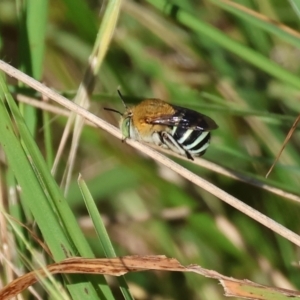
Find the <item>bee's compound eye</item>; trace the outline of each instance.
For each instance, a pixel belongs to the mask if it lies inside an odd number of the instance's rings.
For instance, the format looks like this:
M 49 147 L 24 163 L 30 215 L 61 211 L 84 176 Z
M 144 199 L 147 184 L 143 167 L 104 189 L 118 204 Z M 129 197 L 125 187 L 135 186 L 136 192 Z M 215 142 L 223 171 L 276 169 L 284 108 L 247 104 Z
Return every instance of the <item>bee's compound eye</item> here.
M 127 117 L 123 120 L 122 125 L 122 129 L 121 127 L 122 134 L 126 137 L 130 137 L 130 122 L 131 118 L 129 117 Z

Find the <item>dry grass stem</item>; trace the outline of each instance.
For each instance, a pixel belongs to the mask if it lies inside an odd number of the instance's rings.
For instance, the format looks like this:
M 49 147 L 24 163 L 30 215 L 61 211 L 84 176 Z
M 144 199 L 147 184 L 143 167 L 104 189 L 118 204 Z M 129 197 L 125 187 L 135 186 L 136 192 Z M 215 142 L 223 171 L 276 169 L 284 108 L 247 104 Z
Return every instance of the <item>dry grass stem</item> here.
M 133 147 L 146 154 L 157 162 L 162 164 L 198 186 L 204 189 L 221 200 L 234 207 L 253 219 L 282 236 L 296 245 L 300 247 L 300 236 L 276 222 L 270 218 L 249 206 L 243 202 L 227 193 L 221 189 L 204 179 L 198 176 L 160 153 L 149 147 L 136 141 L 128 139 L 126 142 Z M 120 139 L 122 139 L 122 134 L 118 129 L 110 124 L 94 115 L 88 111 L 65 98 L 29 76 L 11 66 L 3 61 L 0 61 L 0 69 L 9 75 L 21 81 L 27 85 L 68 109 L 88 120 L 94 123 L 101 128 L 111 134 Z

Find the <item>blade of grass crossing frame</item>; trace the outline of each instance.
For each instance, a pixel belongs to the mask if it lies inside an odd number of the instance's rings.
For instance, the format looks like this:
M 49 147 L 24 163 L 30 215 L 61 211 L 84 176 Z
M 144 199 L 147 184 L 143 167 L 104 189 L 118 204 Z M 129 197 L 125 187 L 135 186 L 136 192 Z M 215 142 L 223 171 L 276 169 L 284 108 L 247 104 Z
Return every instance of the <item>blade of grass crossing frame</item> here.
M 66 256 L 62 249 L 56 248 L 55 241 L 60 240 L 65 249 L 71 253 L 73 250 L 66 238 L 65 233 L 61 230 L 55 230 L 55 226 L 58 225 L 58 220 L 41 186 L 32 167 L 29 162 L 22 146 L 21 140 L 17 136 L 12 125 L 13 123 L 5 106 L 4 93 L 1 93 L 0 122 L 1 135 L 0 136 L 0 142 L 6 154 L 10 166 L 21 188 L 21 197 L 24 202 L 30 209 L 40 228 L 51 250 L 54 257 L 58 259 L 64 259 Z M 1 76 L 0 80 L 1 92 L 3 92 L 3 81 Z M 52 234 L 53 239 L 47 240 Z
M 225 10 L 230 12 L 235 15 L 260 28 L 275 35 L 293 45 L 300 48 L 300 34 L 296 31 L 289 27 L 272 19 L 267 18 L 266 16 L 258 13 L 240 4 L 225 0 L 220 1 L 210 0 L 216 5 L 217 5 Z
M 53 164 L 54 156 L 52 145 L 52 134 L 50 122 L 50 116 L 48 112 L 43 110 L 42 112 L 43 116 L 43 122 L 44 140 L 46 152 L 46 160 L 49 170 L 50 170 Z
M 83 39 L 92 43 L 97 32 L 97 25 L 98 21 L 94 14 L 89 7 L 90 3 L 85 0 L 64 0 L 60 1 L 65 5 L 66 14 L 68 21 L 73 23 L 73 25 L 80 34 L 80 35 L 85 38 Z M 101 2 L 101 4 L 103 3 L 105 2 Z
M 13 171 L 16 178 L 21 188 L 21 198 L 25 205 L 29 207 L 53 255 L 57 261 L 61 260 L 67 257 L 67 254 L 74 254 L 73 249 L 60 225 L 56 215 L 48 201 L 47 197 L 44 192 L 36 176 L 22 147 L 21 142 L 14 132 L 13 124 L 5 107 L 4 102 L 4 95 L 1 90 L 0 113 L 0 129 L 1 133 L 0 137 L 0 141 L 5 153 L 10 167 Z M 81 299 L 77 295 L 84 296 L 76 285 L 69 285 L 68 287 L 70 292 L 74 297 L 74 299 Z M 91 294 L 94 293 L 91 284 L 87 283 L 85 287 Z M 3 83 L 1 76 L 1 87 Z
M 91 218 L 99 239 L 104 252 L 107 258 L 117 257 L 105 227 L 100 214 L 97 208 L 90 192 L 85 182 L 79 174 L 78 183 L 79 187 L 83 197 L 90 216 Z M 121 292 L 126 300 L 133 300 L 132 294 L 131 295 L 124 276 L 117 277 L 119 283 Z
M 300 4 L 299 0 L 289 0 L 290 4 L 298 17 L 300 20 Z
M 18 200 L 19 200 L 17 189 L 17 184 L 16 179 L 11 168 L 9 166 L 5 175 L 5 179 L 6 187 L 9 191 L 8 195 L 8 211 L 11 216 L 23 223 L 28 222 L 28 218 L 25 217 L 29 215 L 30 215 L 30 211 L 26 205 L 22 205 Z M 20 251 L 26 255 L 27 251 L 28 251 L 25 244 L 23 243 L 22 239 L 19 238 L 19 235 L 16 235 L 15 238 L 16 243 L 19 250 Z M 16 227 L 22 232 L 24 236 L 28 234 L 24 227 L 23 227 L 16 223 Z M 21 263 L 19 261 L 19 256 L 17 259 L 17 263 Z
M 31 64 L 31 69 L 32 77 L 38 80 L 41 79 L 42 72 L 43 68 L 44 52 L 45 46 L 45 39 L 47 23 L 48 7 L 48 0 L 42 0 L 38 1 L 34 0 L 26 0 L 26 30 L 28 37 L 29 57 L 27 58 Z
M 2 122 L 0 142 L 2 141 L 5 151 L 18 182 L 22 188 L 22 198 L 30 209 L 41 230 L 46 241 L 56 261 L 72 256 L 81 255 L 85 257 L 94 257 L 92 252 L 71 210 L 53 178 L 50 173 L 38 148 L 29 132 L 27 127 L 3 80 L 2 76 L 0 76 L 0 85 L 13 115 L 21 140 L 14 135 L 9 115 L 4 106 L 4 98 L 1 103 L 3 116 L 0 116 Z M 87 289 L 91 299 L 97 299 L 100 294 L 107 299 L 114 299 L 110 290 L 103 276 L 72 276 L 72 280 L 75 279 L 76 286 L 70 288 L 70 292 L 75 299 L 81 299 L 86 298 L 85 289 Z M 97 287 L 100 288 L 98 296 L 95 288 Z M 7 132 L 7 126 L 12 129 Z
M 111 41 L 117 22 L 120 10 L 121 0 L 110 0 L 107 5 L 103 19 L 91 54 L 89 58 L 89 64 L 84 76 L 83 80 L 78 89 L 74 102 L 84 107 L 89 107 L 89 100 L 95 85 L 95 80 Z M 83 120 L 80 116 L 76 116 L 72 141 L 68 162 L 68 167 L 65 179 L 65 193 L 66 195 L 71 181 L 72 172 L 75 159 L 83 124 Z M 68 122 L 72 123 L 73 121 L 71 117 Z M 64 135 L 67 135 L 68 131 L 64 131 Z M 58 157 L 56 160 L 55 165 L 57 165 Z
M 18 253 L 20 260 L 21 260 L 20 265 L 24 265 L 28 270 L 33 270 L 37 268 L 41 268 L 45 267 L 42 257 L 36 257 L 36 251 L 33 245 L 32 240 L 28 238 L 28 234 L 31 230 L 27 226 L 26 231 L 26 235 L 23 234 L 23 230 L 19 229 L 25 229 L 25 227 L 21 226 L 7 214 L 3 212 L 4 217 L 6 218 L 11 227 L 11 229 L 14 234 L 14 238 L 18 238 L 25 245 L 26 249 L 31 255 L 33 257 L 35 257 L 34 264 L 32 261 L 26 253 L 26 252 L 21 249 L 15 249 Z M 55 280 L 54 276 L 50 273 L 44 268 L 46 272 L 46 277 L 43 279 L 41 275 L 37 275 L 39 279 L 39 283 L 46 291 L 47 295 L 50 299 L 54 299 L 69 300 L 70 298 L 67 291 L 62 289 L 59 282 Z M 44 246 L 39 243 L 44 243 L 36 236 L 32 238 L 42 247 Z M 32 295 L 39 299 L 40 299 L 40 296 L 36 294 L 32 289 L 31 291 Z M 48 253 L 48 249 L 44 249 L 47 253 Z M 35 234 L 34 231 L 30 233 Z
M 97 75 L 104 58 L 109 46 L 114 32 L 117 24 L 121 4 L 121 0 L 111 0 L 108 4 L 105 14 L 103 18 L 103 21 L 99 30 L 97 37 L 92 54 L 96 60 L 91 70 L 95 76 Z
M 298 77 L 285 70 L 262 55 L 237 42 L 212 26 L 200 20 L 195 16 L 186 12 L 176 5 L 168 4 L 163 0 L 146 0 L 148 2 L 161 11 L 168 14 L 174 13 L 176 20 L 181 24 L 189 28 L 199 35 L 199 37 L 209 39 L 213 41 L 229 51 L 230 51 L 243 59 L 276 78 L 293 86 L 299 89 L 300 87 L 300 82 Z
M 43 65 L 47 19 L 48 11 L 48 0 L 42 0 L 38 1 L 34 0 L 28 0 L 21 3 L 19 14 L 19 21 L 20 41 L 19 45 L 20 49 L 20 54 L 21 68 L 24 69 L 27 74 L 38 80 L 42 79 L 41 78 Z M 23 109 L 24 117 L 31 133 L 34 133 L 36 129 L 36 109 L 30 106 L 22 105 Z

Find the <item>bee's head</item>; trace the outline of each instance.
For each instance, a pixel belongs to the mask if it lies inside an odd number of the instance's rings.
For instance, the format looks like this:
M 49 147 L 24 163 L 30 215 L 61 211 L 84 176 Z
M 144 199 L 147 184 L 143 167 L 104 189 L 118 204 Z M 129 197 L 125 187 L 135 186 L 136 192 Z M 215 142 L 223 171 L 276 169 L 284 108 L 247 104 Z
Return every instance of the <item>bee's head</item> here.
M 120 127 L 121 131 L 125 138 L 126 137 L 130 137 L 130 131 L 132 116 L 133 115 L 131 109 L 127 109 L 123 115 L 122 116 L 120 120 Z
M 131 108 L 127 107 L 127 106 L 121 93 L 119 89 L 117 91 L 121 100 L 122 100 L 123 104 L 125 108 L 125 112 L 123 113 L 114 109 L 108 108 L 103 108 L 106 110 L 115 112 L 121 115 L 121 116 L 120 123 L 119 121 L 121 131 L 125 138 L 128 137 L 130 137 L 130 131 L 131 121 L 133 113 Z

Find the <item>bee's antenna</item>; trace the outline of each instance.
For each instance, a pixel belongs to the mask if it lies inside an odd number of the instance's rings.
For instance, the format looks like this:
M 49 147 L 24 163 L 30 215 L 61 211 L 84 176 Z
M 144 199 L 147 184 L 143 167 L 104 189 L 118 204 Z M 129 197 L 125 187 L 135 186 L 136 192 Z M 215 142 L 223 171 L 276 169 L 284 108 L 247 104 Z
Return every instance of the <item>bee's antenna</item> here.
M 115 112 L 121 115 L 122 116 L 124 115 L 120 112 L 114 109 L 108 108 L 104 108 L 104 110 Z
M 119 89 L 119 87 L 117 90 L 118 94 L 122 101 L 125 108 L 126 110 L 128 108 L 125 102 L 124 98 Z
M 124 100 L 124 98 L 119 89 L 118 87 L 117 91 L 120 98 L 126 110 L 128 109 L 128 108 Z M 121 112 L 114 109 L 108 108 L 104 108 L 105 110 L 115 112 L 121 115 L 122 117 L 123 115 Z

